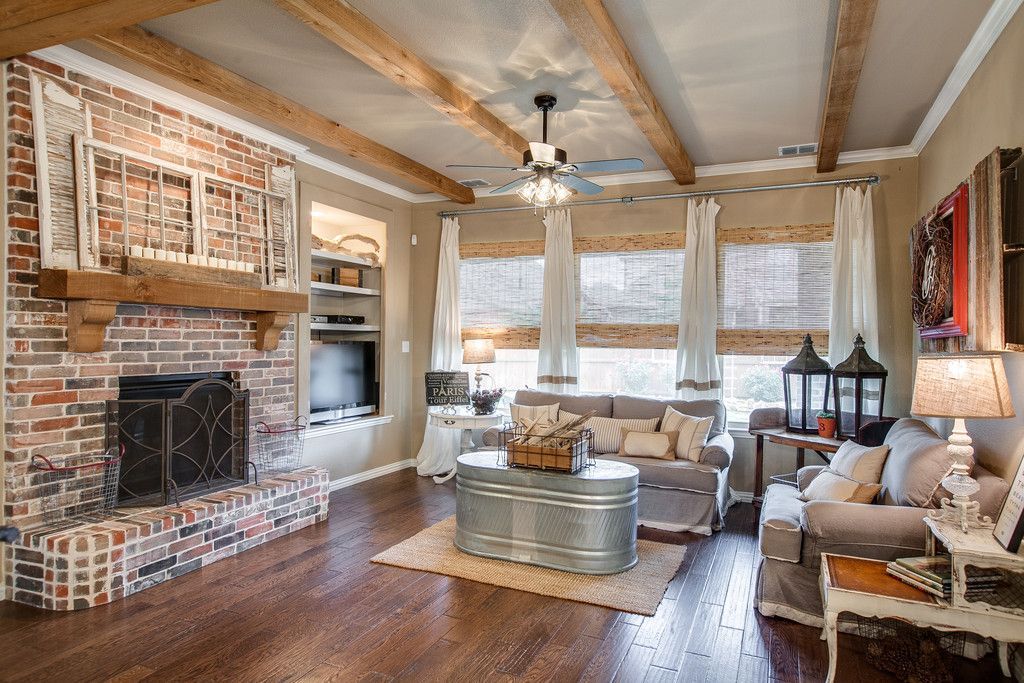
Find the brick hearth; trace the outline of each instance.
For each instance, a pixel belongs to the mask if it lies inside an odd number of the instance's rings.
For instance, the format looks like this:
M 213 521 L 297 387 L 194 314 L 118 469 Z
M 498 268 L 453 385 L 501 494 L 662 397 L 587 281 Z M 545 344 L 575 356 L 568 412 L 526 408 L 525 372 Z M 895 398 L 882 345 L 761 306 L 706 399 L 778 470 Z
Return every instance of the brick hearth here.
M 241 486 L 185 502 L 181 506 L 125 510 L 112 519 L 45 528 L 25 533 L 20 543 L 8 549 L 7 571 L 12 580 L 9 599 L 53 610 L 77 610 L 111 602 L 327 518 L 329 480 L 325 470 L 313 467 L 278 475 L 257 484 Z

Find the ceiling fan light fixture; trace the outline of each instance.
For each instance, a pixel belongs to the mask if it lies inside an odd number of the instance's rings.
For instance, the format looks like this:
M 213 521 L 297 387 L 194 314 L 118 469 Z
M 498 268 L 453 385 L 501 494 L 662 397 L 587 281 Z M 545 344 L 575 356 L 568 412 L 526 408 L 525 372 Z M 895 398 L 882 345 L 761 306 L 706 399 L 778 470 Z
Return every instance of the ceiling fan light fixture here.
M 528 203 L 533 203 L 533 200 L 538 188 L 537 184 L 534 180 L 530 180 L 517 191 L 517 193 L 522 199 Z
M 556 204 L 560 204 L 572 195 L 572 191 L 560 182 L 556 182 L 554 185 L 555 201 Z

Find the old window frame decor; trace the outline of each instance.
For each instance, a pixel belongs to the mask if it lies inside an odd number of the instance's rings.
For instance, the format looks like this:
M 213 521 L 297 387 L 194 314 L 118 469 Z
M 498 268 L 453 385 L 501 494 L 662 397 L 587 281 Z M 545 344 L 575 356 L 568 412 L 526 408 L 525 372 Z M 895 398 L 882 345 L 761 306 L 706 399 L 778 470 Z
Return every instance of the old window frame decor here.
M 970 211 L 968 183 L 962 183 L 956 190 L 945 198 L 937 207 L 914 226 L 911 239 L 913 318 L 923 339 L 934 339 L 964 336 L 968 334 L 969 266 L 968 260 Z

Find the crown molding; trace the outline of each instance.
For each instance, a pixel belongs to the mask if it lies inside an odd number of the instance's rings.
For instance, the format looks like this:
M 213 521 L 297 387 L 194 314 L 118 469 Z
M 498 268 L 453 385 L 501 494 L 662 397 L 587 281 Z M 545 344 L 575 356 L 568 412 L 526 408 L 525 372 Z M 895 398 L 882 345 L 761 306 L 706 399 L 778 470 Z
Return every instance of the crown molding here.
M 295 153 L 296 161 L 308 164 L 335 175 L 355 182 L 362 185 L 385 193 L 411 203 L 418 203 L 447 200 L 445 196 L 435 193 L 414 193 L 350 168 L 307 150 Z
M 921 152 L 964 89 L 969 81 L 1024 0 L 995 0 L 952 70 L 935 100 L 919 126 L 910 145 L 917 155 Z

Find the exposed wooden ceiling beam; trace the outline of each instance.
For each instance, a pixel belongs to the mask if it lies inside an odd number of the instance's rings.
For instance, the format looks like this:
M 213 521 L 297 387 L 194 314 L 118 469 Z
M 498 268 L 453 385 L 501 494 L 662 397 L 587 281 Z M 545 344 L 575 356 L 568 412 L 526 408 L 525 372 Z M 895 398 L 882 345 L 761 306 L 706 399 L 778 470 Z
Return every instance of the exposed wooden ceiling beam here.
M 276 0 L 277 4 L 332 42 L 378 72 L 419 97 L 485 142 L 491 143 L 517 164 L 522 163 L 522 154 L 528 147 L 528 141 L 513 130 L 437 70 L 406 48 L 391 36 L 344 0 Z
M 88 40 L 99 47 L 134 61 L 158 73 L 331 148 L 464 204 L 474 203 L 474 194 L 469 188 L 308 108 L 139 27 L 127 27 L 100 35 L 91 36 Z
M 876 9 L 877 0 L 840 0 L 833 53 L 820 133 L 817 162 L 817 172 L 830 172 L 835 170 L 861 72 L 867 45 Z
M 588 54 L 591 60 L 627 110 L 679 184 L 691 184 L 695 182 L 694 166 L 678 136 L 675 132 L 623 40 L 601 0 L 550 0 L 551 4 Z
M 216 0 L 4 0 L 0 5 L 0 60 L 35 50 L 66 42 L 207 4 Z

